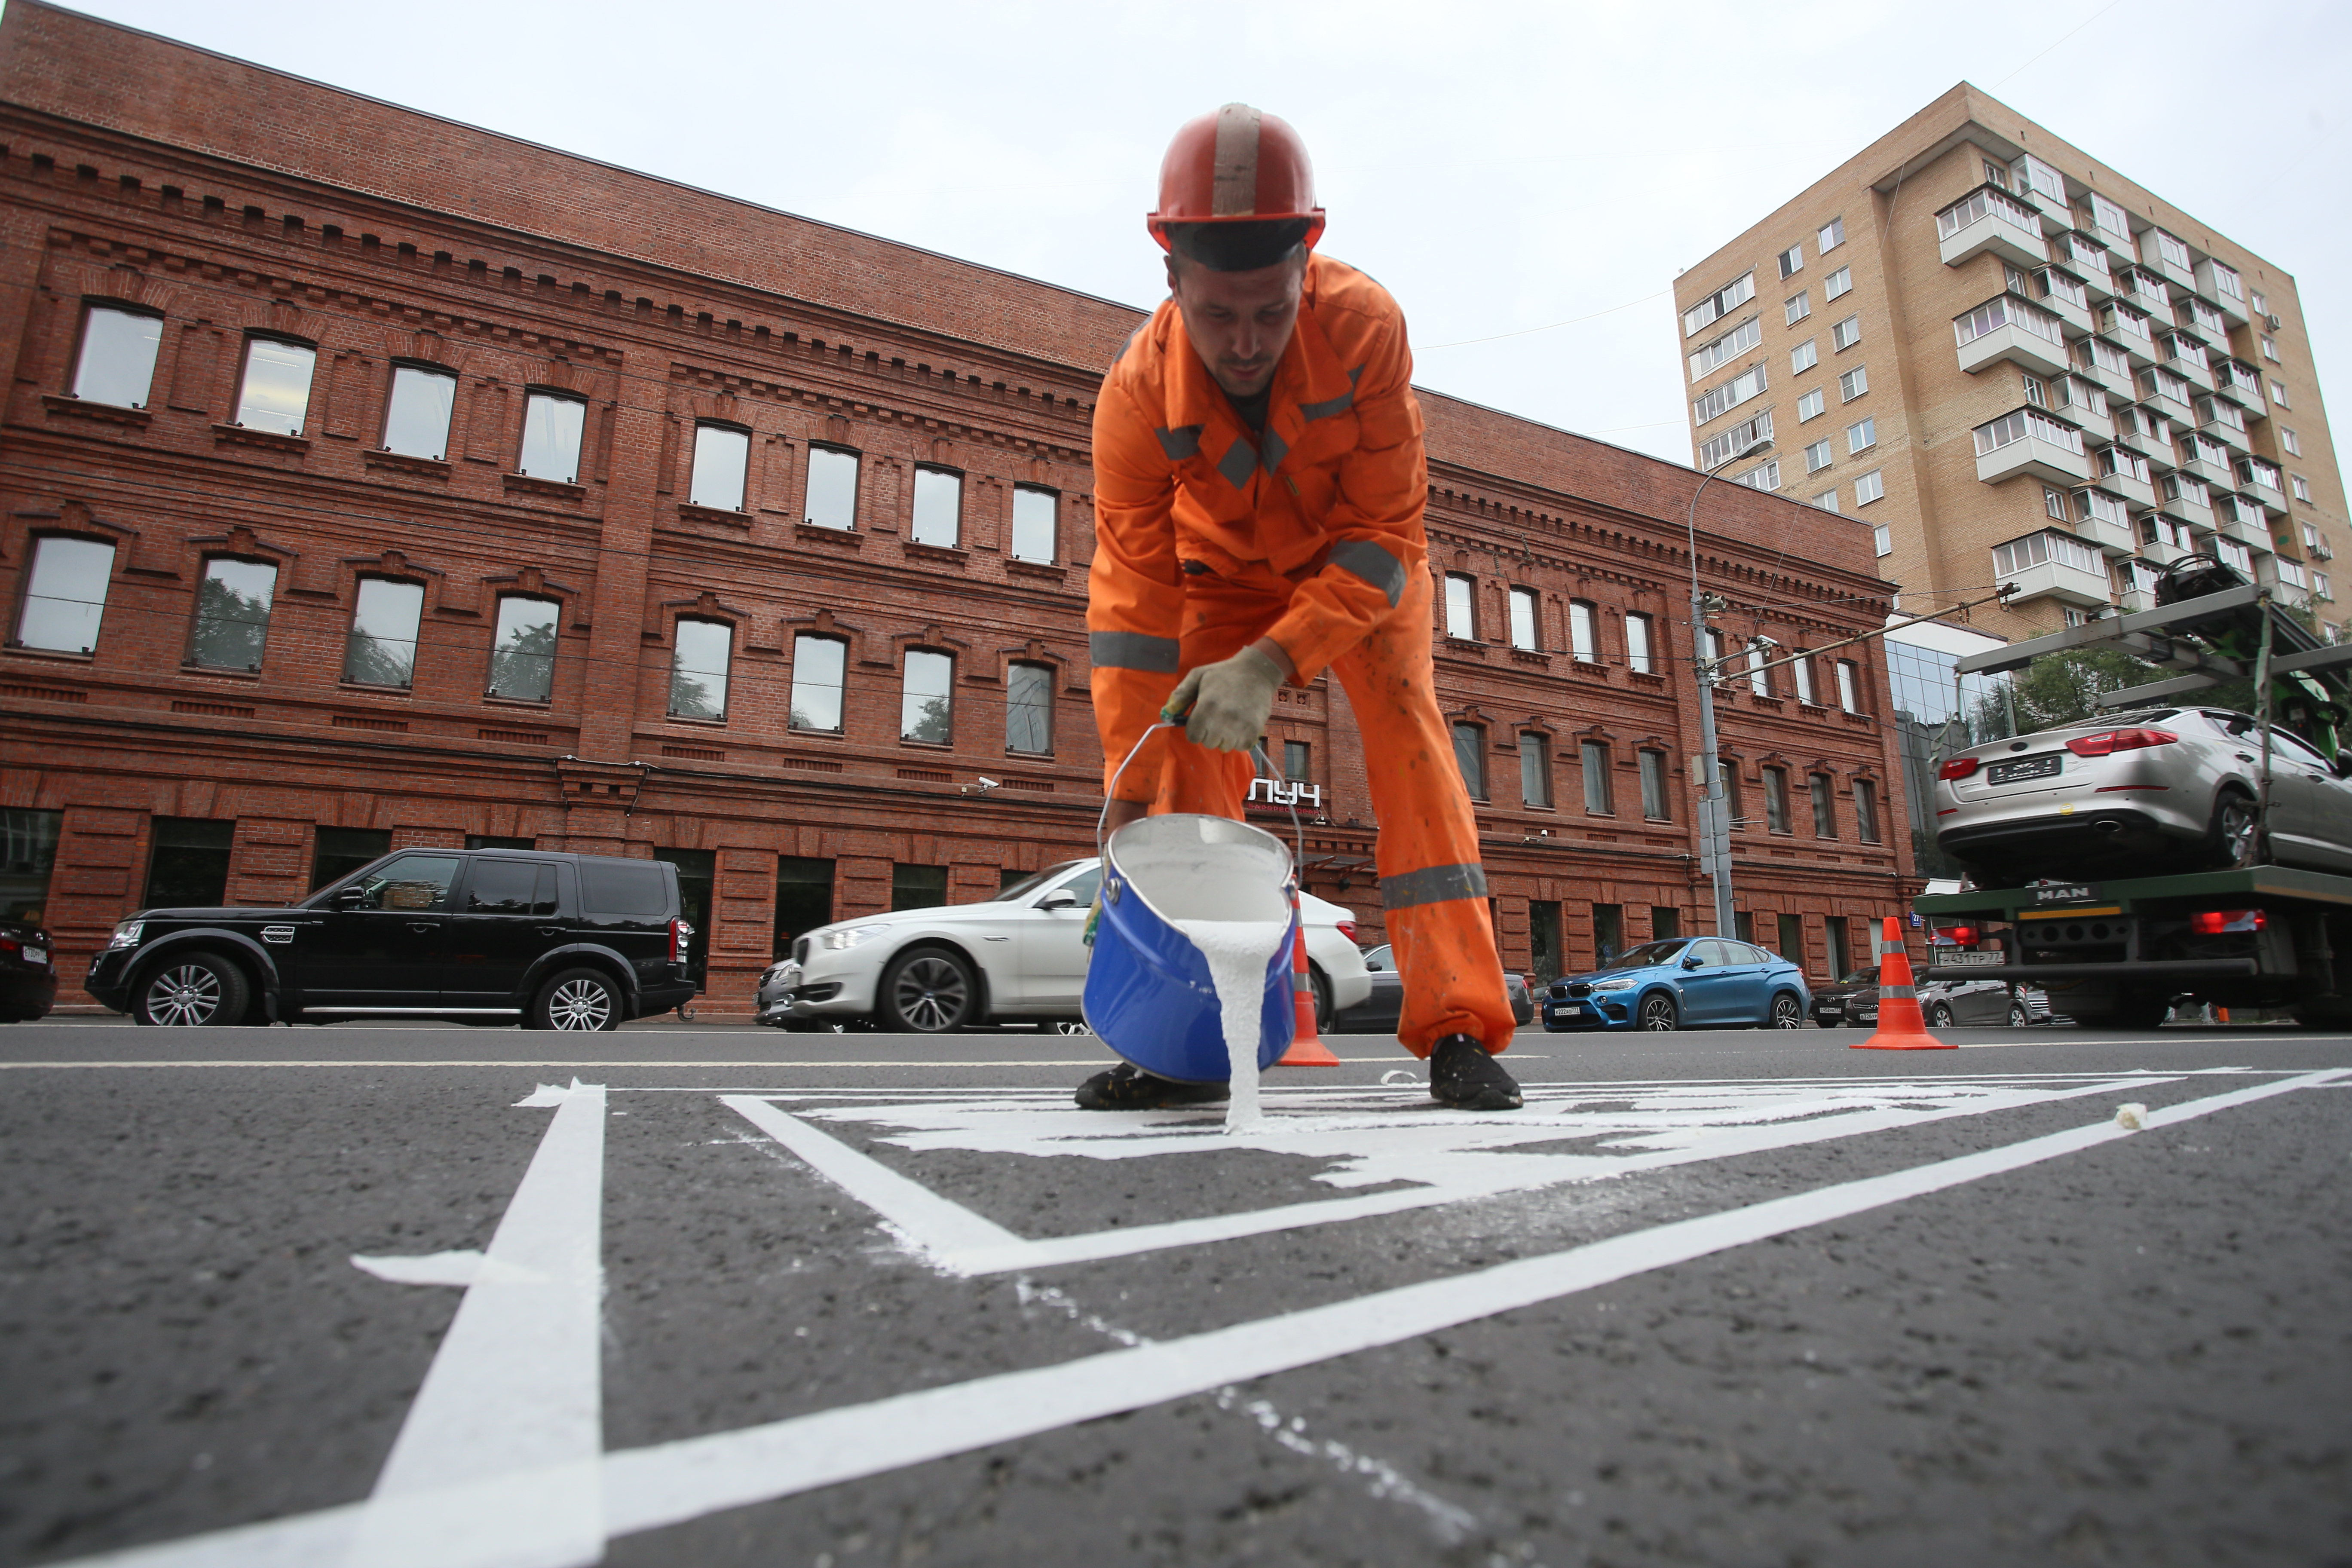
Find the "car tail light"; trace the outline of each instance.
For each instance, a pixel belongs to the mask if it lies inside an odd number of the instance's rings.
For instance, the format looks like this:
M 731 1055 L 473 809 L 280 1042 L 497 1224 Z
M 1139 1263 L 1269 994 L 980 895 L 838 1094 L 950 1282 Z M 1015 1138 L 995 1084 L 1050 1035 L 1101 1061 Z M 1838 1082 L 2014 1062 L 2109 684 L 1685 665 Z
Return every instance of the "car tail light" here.
M 2190 924 L 2193 931 L 2202 934 L 2258 931 L 2265 930 L 2266 913 L 2262 910 L 2200 910 L 2190 915 Z
M 1337 931 L 1351 944 L 1357 942 L 1357 923 L 1349 919 L 1336 922 Z
M 1962 946 L 1975 946 L 1980 934 L 1976 927 L 1966 926 L 1956 926 L 1944 929 L 1939 935 L 1950 943 Z
M 685 961 L 687 945 L 693 933 L 694 928 L 682 919 L 673 919 L 669 923 L 669 962 L 678 963 Z
M 1981 765 L 1979 760 L 1973 758 L 1958 758 L 1945 763 L 1940 766 L 1937 775 L 1939 782 L 1949 782 L 1968 778 L 1977 773 Z
M 0 955 L 15 956 L 21 952 L 21 944 L 15 940 L 0 937 Z
M 2168 731 L 2147 728 L 2126 728 L 2076 738 L 2066 742 L 2066 749 L 2080 756 L 2088 757 L 2105 756 L 2115 752 L 2175 743 L 2180 738 L 2175 733 Z

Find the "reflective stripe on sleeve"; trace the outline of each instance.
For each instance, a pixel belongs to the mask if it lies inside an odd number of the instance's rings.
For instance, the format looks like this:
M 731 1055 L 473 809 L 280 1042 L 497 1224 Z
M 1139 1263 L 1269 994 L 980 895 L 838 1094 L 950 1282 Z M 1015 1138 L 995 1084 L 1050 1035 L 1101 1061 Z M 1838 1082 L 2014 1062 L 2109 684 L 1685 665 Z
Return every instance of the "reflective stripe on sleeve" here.
M 1300 405 L 1300 413 L 1304 420 L 1310 422 L 1340 414 L 1351 407 L 1355 393 L 1354 384 L 1362 373 L 1364 366 L 1359 366 L 1347 372 L 1351 384 L 1349 390 L 1332 399 Z
M 1406 583 L 1406 570 L 1402 563 L 1381 546 L 1369 541 L 1343 541 L 1331 547 L 1328 563 L 1343 569 L 1382 590 L 1391 608 L 1398 604 Z
M 1089 633 L 1089 653 L 1092 665 L 1098 668 L 1121 668 L 1157 673 L 1175 673 L 1179 672 L 1180 645 L 1178 639 L 1124 631 L 1096 631 Z
M 1257 452 L 1246 439 L 1238 437 L 1217 465 L 1218 472 L 1238 489 L 1248 483 L 1257 464 Z
M 1487 896 L 1488 887 L 1481 864 L 1469 863 L 1428 868 L 1381 879 L 1379 883 L 1384 908 L 1392 910 L 1438 902 Z
M 1156 428 L 1155 434 L 1167 458 L 1172 461 L 1181 461 L 1198 454 L 1201 426 L 1192 426 L 1175 428 Z

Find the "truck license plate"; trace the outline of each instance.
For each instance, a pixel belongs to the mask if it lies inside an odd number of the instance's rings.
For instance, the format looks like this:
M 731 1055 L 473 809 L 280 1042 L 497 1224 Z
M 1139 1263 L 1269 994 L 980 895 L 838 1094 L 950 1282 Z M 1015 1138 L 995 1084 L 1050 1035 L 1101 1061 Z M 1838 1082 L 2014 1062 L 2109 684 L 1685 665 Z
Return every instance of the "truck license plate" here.
M 1972 966 L 2000 966 L 2006 954 L 1997 951 L 1959 951 L 1938 955 L 1933 961 L 1937 965 L 1958 967 Z
M 1996 764 L 1988 770 L 1987 777 L 1989 784 L 1999 785 L 2031 779 L 2056 775 L 2061 772 L 2062 755 L 2054 753 Z

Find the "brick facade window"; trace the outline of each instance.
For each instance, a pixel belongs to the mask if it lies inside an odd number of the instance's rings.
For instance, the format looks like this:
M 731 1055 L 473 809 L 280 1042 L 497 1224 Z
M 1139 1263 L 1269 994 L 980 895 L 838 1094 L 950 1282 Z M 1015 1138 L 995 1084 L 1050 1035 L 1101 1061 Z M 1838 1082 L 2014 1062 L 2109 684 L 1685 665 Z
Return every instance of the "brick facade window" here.
M 194 622 L 190 643 L 189 662 L 205 668 L 258 671 L 264 653 L 278 569 L 272 563 L 226 557 L 207 559 L 198 587 Z
M 905 655 L 902 682 L 901 741 L 944 745 L 952 743 L 952 685 L 954 659 L 950 655 L 930 650 L 908 649 Z
M 1809 778 L 1814 832 L 1817 838 L 1832 839 L 1838 837 L 1834 811 L 1832 781 L 1828 774 L 1814 772 Z
M 1853 794 L 1858 839 L 1867 843 L 1879 843 L 1881 839 L 1876 804 L 1876 787 L 1873 780 L 1858 779 L 1853 782 Z
M 43 925 L 56 862 L 63 815 L 61 811 L 0 806 L 0 920 Z
M 518 471 L 528 477 L 562 483 L 577 483 L 586 404 L 582 399 L 535 389 L 528 394 Z
M 1816 702 L 1811 667 L 1812 659 L 1801 649 L 1789 668 L 1796 695 L 1801 702 L 1810 704 Z
M 950 470 L 919 467 L 915 472 L 914 499 L 909 538 L 916 543 L 943 548 L 960 547 L 961 507 L 962 496 L 962 476 Z
M 1638 754 L 1643 817 L 1649 821 L 1671 821 L 1671 796 L 1668 787 L 1667 759 L 1665 752 L 1654 750 L 1643 750 Z
M 1485 732 L 1481 726 L 1468 722 L 1454 722 L 1452 727 L 1455 758 L 1467 792 L 1474 800 L 1483 801 L 1487 798 L 1484 756 Z
M 316 830 L 310 889 L 312 893 L 391 853 L 390 829 L 320 827 Z
M 1653 619 L 1645 614 L 1629 614 L 1625 618 L 1625 632 L 1628 668 L 1638 673 L 1654 673 L 1653 656 Z
M 1575 600 L 1570 605 L 1570 650 L 1576 659 L 1589 662 L 1597 661 L 1599 657 L 1597 633 L 1597 607 L 1586 601 Z
M 36 539 L 13 647 L 84 654 L 92 653 L 100 634 L 115 552 L 112 543 L 72 537 L 51 536 Z
M 1776 646 L 1768 638 L 1759 637 L 1751 639 L 1748 647 L 1748 682 L 1752 694 L 1759 697 L 1769 698 L 1775 695 L 1770 670 L 1766 668 L 1777 652 Z
M 1742 783 L 1737 758 L 1718 757 L 1718 768 L 1727 832 L 1738 830 L 1744 826 L 1741 793 Z
M 1514 586 L 1509 591 L 1509 634 L 1511 647 L 1517 650 L 1540 651 L 1538 604 L 1538 595 L 1534 589 Z
M 509 595 L 499 601 L 487 691 L 491 696 L 519 700 L 543 701 L 551 700 L 560 606 L 553 601 Z
M 1013 559 L 1046 564 L 1053 564 L 1057 559 L 1057 528 L 1058 493 L 1051 489 L 1017 484 L 1013 490 L 1011 555 Z
M 1475 581 L 1466 574 L 1447 574 L 1444 580 L 1444 633 L 1447 637 L 1462 640 L 1475 640 L 1476 636 L 1476 619 L 1475 610 Z
M 1611 772 L 1611 748 L 1606 742 L 1585 740 L 1580 745 L 1585 809 L 1589 815 L 1613 816 L 1613 791 Z
M 412 687 L 424 591 L 422 584 L 383 578 L 362 578 L 359 582 L 353 617 L 347 642 L 342 678 L 346 683 L 406 689 Z
M 73 395 L 79 400 L 141 409 L 149 402 L 153 370 L 161 340 L 162 321 L 154 315 L 92 303 L 86 311 L 73 384 Z
M 1034 663 L 1013 663 L 1008 669 L 1006 716 L 1006 748 L 1007 752 L 1045 755 L 1053 751 L 1053 693 L 1055 672 L 1051 667 Z
M 803 508 L 803 521 L 814 526 L 840 531 L 853 530 L 855 523 L 860 458 L 856 452 L 835 447 L 812 446 L 809 449 L 807 491 Z
M 721 721 L 726 718 L 733 626 L 725 622 L 681 617 L 676 624 L 668 712 L 673 717 Z
M 750 438 L 748 432 L 739 427 L 702 421 L 697 425 L 689 496 L 691 504 L 719 510 L 739 511 L 743 510 Z
M 1836 679 L 1841 708 L 1846 712 L 1858 714 L 1863 711 L 1860 703 L 1860 682 L 1858 667 L 1853 660 L 1838 660 L 1836 667 Z
M 1784 768 L 1766 767 L 1761 770 L 1764 787 L 1767 827 L 1769 832 L 1777 835 L 1786 835 L 1791 832 L 1790 811 L 1788 774 Z
M 394 366 L 382 442 L 383 448 L 398 454 L 439 461 L 446 458 L 450 424 L 457 382 L 455 374 L 435 367 L 404 364 Z
M 1287 783 L 1312 784 L 1311 742 L 1289 739 L 1284 742 L 1284 778 Z
M 1521 732 L 1517 737 L 1523 803 L 1529 807 L 1549 808 L 1553 805 L 1549 742 L 1544 735 L 1535 732 Z
M 151 819 L 151 850 L 142 908 L 202 908 L 221 906 L 225 901 L 236 824 L 230 820 L 160 817 Z
M 791 729 L 838 733 L 843 730 L 844 695 L 846 644 L 836 637 L 805 634 L 795 636 L 789 719 Z
M 244 427 L 289 436 L 299 436 L 303 430 L 315 364 L 315 350 L 311 345 L 290 340 L 255 336 L 247 338 L 236 422 Z

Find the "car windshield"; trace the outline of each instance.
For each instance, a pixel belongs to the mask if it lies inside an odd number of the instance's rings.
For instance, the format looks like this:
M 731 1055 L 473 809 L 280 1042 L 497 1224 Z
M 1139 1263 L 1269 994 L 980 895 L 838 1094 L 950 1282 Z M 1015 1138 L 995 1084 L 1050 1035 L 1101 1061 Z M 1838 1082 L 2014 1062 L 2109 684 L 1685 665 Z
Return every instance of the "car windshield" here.
M 1874 984 L 1877 982 L 1878 969 L 1874 967 L 1855 971 L 1846 975 L 1841 984 Z
M 1672 962 L 1688 939 L 1673 939 L 1652 942 L 1629 949 L 1603 968 L 1628 968 L 1654 966 Z
M 984 901 L 1013 901 L 1036 892 L 1076 867 L 1085 863 L 1076 859 L 1052 865 L 1003 889 L 991 900 Z M 1090 899 L 1093 891 L 1089 889 L 1086 896 Z

